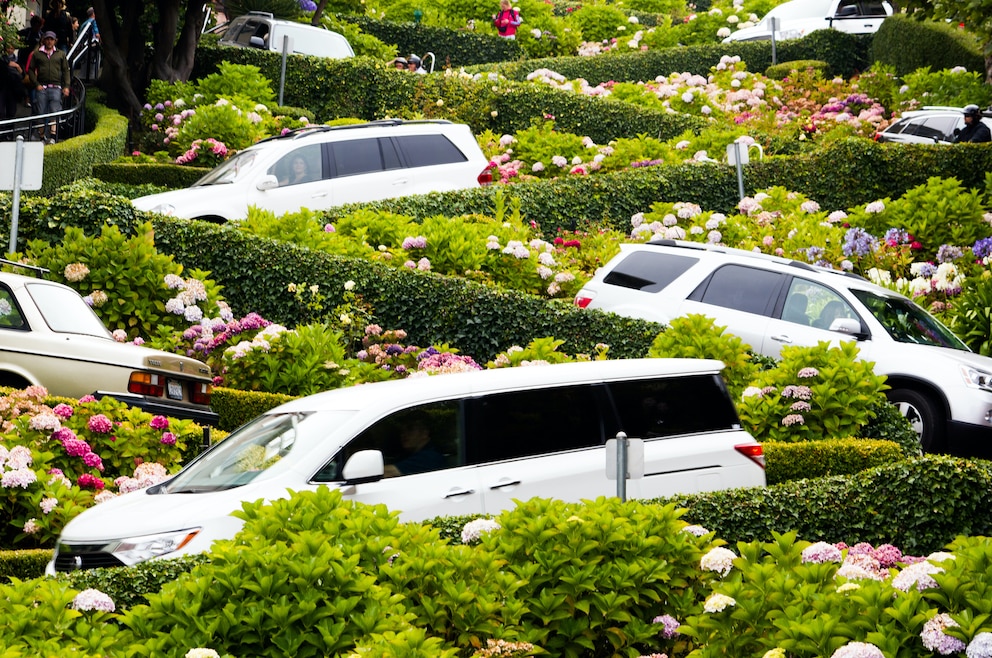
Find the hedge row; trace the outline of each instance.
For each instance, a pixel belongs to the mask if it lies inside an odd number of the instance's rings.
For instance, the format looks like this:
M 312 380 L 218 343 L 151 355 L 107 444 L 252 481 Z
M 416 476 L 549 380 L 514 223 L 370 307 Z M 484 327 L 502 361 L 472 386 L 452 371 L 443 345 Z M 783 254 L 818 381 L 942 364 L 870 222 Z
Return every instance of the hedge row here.
M 289 283 L 303 281 L 317 285 L 331 297 L 350 280 L 356 282 L 355 291 L 374 308 L 375 320 L 384 327 L 407 330 L 409 344 L 426 345 L 448 343 L 479 361 L 488 361 L 512 345 L 525 345 L 536 337 L 551 336 L 565 341 L 562 350 L 568 353 L 594 353 L 596 343 L 609 343 L 611 355 L 618 358 L 642 357 L 661 328 L 659 324 L 576 308 L 568 301 L 550 301 L 513 291 L 500 291 L 466 280 L 427 273 L 393 269 L 379 263 L 339 257 L 242 233 L 232 226 L 217 226 L 201 222 L 160 218 L 154 222 L 156 247 L 188 268 L 206 269 L 221 286 L 234 313 L 241 315 L 253 311 L 274 322 L 295 327 L 293 295 L 286 290 Z
M 916 20 L 908 15 L 896 14 L 883 21 L 872 42 L 871 55 L 874 60 L 894 67 L 897 75 L 903 76 L 925 66 L 934 71 L 963 66 L 969 71 L 985 72 L 985 62 L 980 45 L 972 34 L 965 32 L 954 25 L 941 22 Z
M 177 165 L 165 163 L 131 163 L 107 162 L 94 165 L 92 169 L 92 176 L 109 183 L 117 183 L 131 185 L 138 185 L 152 183 L 176 189 L 188 187 L 211 170 L 209 168 Z
M 126 118 L 90 99 L 86 107 L 86 121 L 88 133 L 45 148 L 44 156 L 43 180 L 39 195 L 51 195 L 59 188 L 72 182 L 77 179 L 91 176 L 93 165 L 113 160 L 123 154 L 126 146 L 128 125 Z

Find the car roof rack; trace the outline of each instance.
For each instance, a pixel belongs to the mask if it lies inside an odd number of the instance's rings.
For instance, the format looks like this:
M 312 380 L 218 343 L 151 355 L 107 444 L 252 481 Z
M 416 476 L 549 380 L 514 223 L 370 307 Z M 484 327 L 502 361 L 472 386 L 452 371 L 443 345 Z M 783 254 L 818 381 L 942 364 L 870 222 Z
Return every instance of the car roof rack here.
M 867 280 L 860 275 L 842 270 L 814 265 L 806 262 L 765 253 L 745 250 L 726 246 L 664 238 L 649 240 L 646 244 L 654 246 L 662 246 L 713 252 L 739 256 L 745 258 L 775 262 L 799 269 L 812 272 L 820 272 L 852 278 L 863 281 Z
M 246 15 L 253 16 L 265 17 L 270 19 L 274 18 L 274 14 L 270 12 L 255 10 L 248 11 Z
M 290 130 L 279 135 L 275 135 L 261 140 L 256 143 L 261 143 L 286 139 L 300 139 L 315 134 L 328 132 L 377 127 L 428 124 L 453 124 L 451 120 L 435 119 L 409 120 L 399 119 L 382 119 L 361 123 L 332 126 L 322 124 L 310 125 Z
M 27 269 L 32 272 L 35 277 L 39 277 L 50 272 L 49 269 L 41 267 L 18 262 L 2 258 L 0 258 L 0 264 Z

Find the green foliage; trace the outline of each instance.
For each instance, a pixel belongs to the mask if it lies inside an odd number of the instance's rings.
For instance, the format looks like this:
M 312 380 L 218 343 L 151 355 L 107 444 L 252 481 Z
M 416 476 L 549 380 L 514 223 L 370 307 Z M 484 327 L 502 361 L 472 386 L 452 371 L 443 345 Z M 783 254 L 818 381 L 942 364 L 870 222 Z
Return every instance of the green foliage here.
M 918 98 L 926 98 L 928 105 L 938 105 L 962 107 L 973 103 L 986 108 L 992 101 L 992 90 L 985 81 L 984 69 L 971 70 L 937 69 L 932 71 L 930 66 L 926 66 L 904 75 L 903 80 L 905 84 L 899 91 L 899 98 L 904 106 L 912 107 Z
M 622 31 L 618 33 L 618 28 L 627 29 L 627 15 L 622 11 L 612 6 L 604 5 L 589 4 L 583 5 L 569 15 L 569 22 L 578 28 L 584 41 L 600 41 L 624 37 Z
M 766 540 L 772 533 L 793 530 L 808 541 L 892 543 L 908 553 L 924 554 L 938 550 L 958 535 L 987 536 L 992 532 L 992 521 L 982 511 L 992 504 L 992 471 L 988 462 L 967 460 L 943 456 L 927 455 L 874 468 L 848 476 L 786 482 L 763 489 L 747 489 L 678 496 L 663 500 L 687 508 L 685 520 L 703 525 L 728 542 Z
M 407 612 L 403 596 L 377 582 L 379 570 L 385 567 L 390 554 L 382 551 L 388 546 L 403 547 L 418 530 L 401 526 L 396 515 L 379 506 L 372 507 L 343 501 L 340 492 L 323 487 L 264 505 L 262 500 L 245 504 L 238 514 L 245 522 L 245 528 L 235 539 L 215 544 L 210 560 L 162 587 L 161 592 L 148 595 L 148 606 L 135 606 L 121 616 L 128 656 L 182 655 L 189 647 L 210 647 L 222 654 L 263 657 L 292 655 L 302 657 L 343 655 L 369 634 L 406 630 L 413 615 Z
M 978 276 L 967 278 L 967 285 L 955 299 L 952 325 L 952 329 L 973 350 L 985 356 L 992 356 L 992 274 L 986 268 Z
M 247 391 L 224 387 L 214 387 L 211 396 L 211 407 L 219 416 L 218 428 L 222 430 L 231 431 L 269 410 L 279 405 L 294 399 L 295 396 L 257 391 Z
M 757 374 L 758 368 L 752 360 L 750 348 L 738 337 L 726 332 L 727 327 L 715 325 L 714 319 L 701 315 L 691 314 L 673 319 L 666 328 L 654 340 L 647 355 L 653 357 L 707 358 L 721 360 L 725 366 L 722 372 L 732 400 L 739 401 L 745 388 Z
M 53 279 L 72 286 L 83 295 L 91 297 L 95 312 L 111 330 L 123 330 L 129 338 L 154 336 L 183 330 L 191 323 L 182 316 L 166 310 L 166 303 L 179 294 L 168 286 L 167 277 L 183 275 L 183 268 L 175 263 L 173 257 L 157 251 L 151 224 L 146 223 L 135 227 L 135 234 L 129 237 L 121 232 L 116 225 L 105 224 L 99 236 L 86 236 L 81 229 L 70 227 L 65 230 L 65 240 L 53 244 L 39 240 L 31 241 L 25 254 L 38 264 L 51 270 Z M 218 287 L 201 272 L 194 270 L 190 273 L 200 284 L 189 289 L 196 297 L 183 303 L 185 307 L 197 306 L 205 316 L 217 312 L 222 301 Z M 88 270 L 82 279 L 72 280 L 66 275 L 66 267 L 81 264 Z M 204 289 L 199 293 L 192 292 L 199 288 Z
M 302 14 L 298 0 L 225 0 L 224 5 L 225 12 L 229 18 L 240 16 L 252 11 L 262 11 L 272 13 L 275 17 L 290 20 L 297 18 Z
M 899 76 L 905 75 L 924 67 L 931 67 L 935 70 L 964 66 L 968 71 L 985 71 L 982 55 L 982 46 L 969 31 L 960 30 L 955 24 L 947 24 L 940 20 L 920 20 L 916 17 L 901 13 L 897 13 L 884 20 L 874 36 L 871 47 L 872 60 L 882 64 L 893 66 Z M 972 30 L 985 21 L 984 14 L 979 21 L 968 21 Z M 948 11 L 952 14 L 958 10 L 956 5 L 948 6 Z M 917 0 L 916 4 L 925 4 L 925 0 Z M 944 104 L 936 101 L 931 104 Z M 975 8 L 983 3 L 976 3 Z
M 221 99 L 235 100 L 240 99 L 269 104 L 274 102 L 276 98 L 271 81 L 262 75 L 258 67 L 250 65 L 242 65 L 226 62 L 221 62 L 218 67 L 218 71 L 198 80 L 195 86 L 195 92 L 204 95 L 201 105 L 211 104 Z
M 266 328 L 250 342 L 245 341 L 235 346 L 234 352 L 224 352 L 225 384 L 235 388 L 296 396 L 308 395 L 343 386 L 350 379 L 341 332 L 324 324 L 310 324 L 291 330 L 276 326 Z
M 28 549 L 24 550 L 0 550 L 0 583 L 5 583 L 14 577 L 25 579 L 43 576 L 47 563 L 52 559 L 52 551 L 45 549 Z
M 780 362 L 775 368 L 758 373 L 744 392 L 738 408 L 744 426 L 760 441 L 799 441 L 852 436 L 869 420 L 873 406 L 882 396 L 885 377 L 873 374 L 873 363 L 857 360 L 858 345 L 850 340 L 832 348 L 826 341 L 812 347 L 787 346 L 782 349 Z
M 829 71 L 829 63 L 817 60 L 802 60 L 800 61 L 784 62 L 770 66 L 765 71 L 765 75 L 770 78 L 780 80 L 787 78 L 793 72 L 811 69 L 824 76 L 828 75 Z
M 321 18 L 321 25 L 325 28 L 341 34 L 350 44 L 356 56 L 368 57 L 385 61 L 396 55 L 397 49 L 394 44 L 384 42 L 375 36 L 364 32 L 360 26 L 332 13 L 324 13 Z
M 146 596 L 161 590 L 164 585 L 173 581 L 196 567 L 209 561 L 207 554 L 185 555 L 174 559 L 146 561 L 133 566 L 84 570 L 56 574 L 55 580 L 77 590 L 96 589 L 108 595 L 114 602 L 118 613 L 146 602 Z
M 846 438 L 842 439 L 830 439 L 812 442 L 789 443 L 776 441 L 770 441 L 763 444 L 766 466 L 766 481 L 771 485 L 793 480 L 850 474 L 904 459 L 905 455 L 901 447 L 892 441 L 883 440 Z
M 123 235 L 129 236 L 134 234 L 139 222 L 137 211 L 127 198 L 99 192 L 90 187 L 91 179 L 83 178 L 61 188 L 52 195 L 33 199 L 25 208 L 20 218 L 20 236 L 25 240 L 39 240 L 56 244 L 61 242 L 67 229 L 73 227 L 80 230 L 83 234 L 91 238 L 99 235 L 104 226 L 116 226 Z

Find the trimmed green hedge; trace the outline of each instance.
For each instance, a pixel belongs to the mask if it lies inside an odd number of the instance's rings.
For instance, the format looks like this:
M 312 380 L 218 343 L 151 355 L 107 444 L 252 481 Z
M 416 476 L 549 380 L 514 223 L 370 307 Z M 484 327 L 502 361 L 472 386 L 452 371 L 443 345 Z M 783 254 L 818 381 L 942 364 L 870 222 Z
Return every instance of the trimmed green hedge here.
M 186 267 L 209 270 L 213 279 L 223 287 L 224 295 L 237 316 L 253 311 L 269 320 L 289 326 L 295 325 L 293 297 L 286 287 L 291 282 L 305 281 L 317 285 L 331 297 L 350 280 L 356 282 L 355 291 L 373 307 L 377 323 L 385 327 L 406 329 L 409 343 L 423 345 L 449 343 L 480 361 L 486 361 L 513 345 L 525 345 L 536 337 L 551 336 L 565 341 L 562 350 L 568 353 L 594 353 L 596 343 L 609 343 L 611 356 L 618 358 L 642 357 L 661 328 L 659 324 L 576 308 L 570 301 L 548 301 L 514 291 L 500 291 L 465 280 L 416 271 L 393 269 L 378 263 L 334 256 L 246 234 L 229 225 L 217 226 L 202 222 L 158 218 L 154 221 L 156 247 Z
M 219 416 L 218 428 L 227 431 L 232 431 L 266 411 L 295 398 L 287 395 L 253 391 L 247 391 L 221 387 L 214 387 L 211 397 L 211 407 Z
M 765 488 L 749 488 L 673 497 L 658 502 L 673 502 L 688 509 L 684 518 L 687 522 L 700 524 L 732 544 L 738 541 L 769 540 L 772 532 L 798 531 L 799 537 L 808 541 L 890 543 L 911 554 L 923 554 L 940 549 L 957 535 L 989 536 L 992 531 L 992 462 L 928 455 L 875 468 L 854 475 L 792 481 Z
M 900 77 L 923 67 L 929 67 L 933 71 L 962 66 L 969 71 L 985 72 L 985 64 L 980 45 L 974 36 L 953 25 L 937 21 L 921 21 L 904 14 L 896 14 L 885 19 L 874 36 L 871 51 L 872 60 L 893 66 Z
M 763 445 L 766 462 L 766 480 L 769 485 L 805 478 L 822 477 L 830 475 L 850 475 L 873 467 L 903 460 L 905 456 L 900 446 L 892 441 L 869 439 L 852 438 L 836 440 L 808 441 L 793 443 L 766 441 Z
M 36 193 L 43 196 L 51 195 L 59 188 L 81 178 L 89 177 L 95 164 L 111 161 L 124 153 L 126 147 L 128 126 L 127 119 L 115 111 L 89 100 L 86 107 L 88 133 L 45 148 L 44 155 L 44 167 L 42 188 Z
M 151 183 L 177 189 L 188 187 L 211 170 L 210 168 L 176 165 L 165 163 L 140 163 L 107 162 L 93 165 L 92 176 L 108 183 L 117 183 L 131 185 L 138 185 Z

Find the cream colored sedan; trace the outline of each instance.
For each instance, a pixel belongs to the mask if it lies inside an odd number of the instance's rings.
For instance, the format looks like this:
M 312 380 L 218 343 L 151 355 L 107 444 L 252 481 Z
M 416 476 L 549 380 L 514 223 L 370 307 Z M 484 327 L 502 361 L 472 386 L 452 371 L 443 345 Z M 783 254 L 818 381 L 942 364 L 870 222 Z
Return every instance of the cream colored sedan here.
M 0 386 L 23 388 L 32 385 L 44 386 L 51 394 L 78 398 L 88 394 L 113 397 L 152 413 L 190 419 L 207 424 L 215 424 L 216 416 L 210 408 L 211 374 L 209 367 L 192 358 L 117 341 L 75 289 L 50 281 L 0 271 Z

